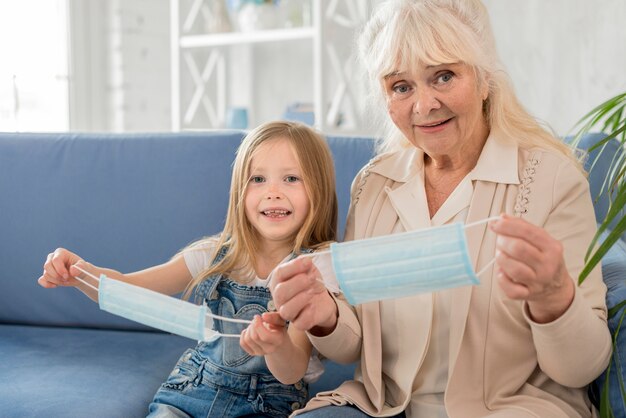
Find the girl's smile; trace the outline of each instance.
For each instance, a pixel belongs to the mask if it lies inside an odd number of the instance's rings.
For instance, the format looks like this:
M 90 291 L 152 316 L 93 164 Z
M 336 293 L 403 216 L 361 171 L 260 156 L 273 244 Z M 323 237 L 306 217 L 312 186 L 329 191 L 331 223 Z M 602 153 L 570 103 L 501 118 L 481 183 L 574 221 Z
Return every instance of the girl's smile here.
M 304 183 L 302 179 L 302 169 L 290 142 L 286 139 L 280 137 L 261 144 L 255 152 L 250 164 L 250 175 L 246 189 L 245 202 L 246 215 L 249 221 L 257 232 L 263 246 L 269 246 L 273 248 L 277 245 L 291 248 L 293 240 L 305 221 L 309 211 L 310 206 Z

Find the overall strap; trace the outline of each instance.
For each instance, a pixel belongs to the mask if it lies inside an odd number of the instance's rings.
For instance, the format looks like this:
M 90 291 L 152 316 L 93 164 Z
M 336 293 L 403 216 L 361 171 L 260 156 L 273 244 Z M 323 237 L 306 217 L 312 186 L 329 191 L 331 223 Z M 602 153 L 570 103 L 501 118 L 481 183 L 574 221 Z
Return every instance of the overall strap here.
M 206 278 L 196 288 L 194 292 L 196 300 L 203 303 L 205 298 L 210 298 L 216 291 L 217 287 L 223 278 L 223 274 L 217 274 Z M 223 259 L 226 255 L 228 251 L 228 246 L 222 246 L 217 252 L 214 258 L 211 263 L 212 266 L 216 264 Z

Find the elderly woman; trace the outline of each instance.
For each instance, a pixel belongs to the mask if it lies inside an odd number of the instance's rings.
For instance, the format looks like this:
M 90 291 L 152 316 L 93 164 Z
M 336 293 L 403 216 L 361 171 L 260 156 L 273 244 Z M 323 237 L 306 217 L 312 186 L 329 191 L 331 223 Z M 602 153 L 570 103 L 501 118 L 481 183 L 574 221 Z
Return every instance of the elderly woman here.
M 459 222 L 471 223 L 499 215 L 498 220 L 466 230 L 474 270 L 487 268 L 479 286 L 469 286 L 353 306 L 325 290 L 316 279 L 320 274 L 308 259 L 296 259 L 277 270 L 272 291 L 279 314 L 307 332 L 320 353 L 338 362 L 360 361 L 354 380 L 314 398 L 300 414 L 307 417 L 353 416 L 462 417 L 590 417 L 596 414 L 586 394 L 586 386 L 604 370 L 610 358 L 611 340 L 606 324 L 605 287 L 597 268 L 580 287 L 575 282 L 584 264 L 584 255 L 595 231 L 595 221 L 587 180 L 570 150 L 545 130 L 522 108 L 498 60 L 488 14 L 479 0 L 393 0 L 380 5 L 360 37 L 360 53 L 394 128 L 379 155 L 363 168 L 353 183 L 346 241 Z

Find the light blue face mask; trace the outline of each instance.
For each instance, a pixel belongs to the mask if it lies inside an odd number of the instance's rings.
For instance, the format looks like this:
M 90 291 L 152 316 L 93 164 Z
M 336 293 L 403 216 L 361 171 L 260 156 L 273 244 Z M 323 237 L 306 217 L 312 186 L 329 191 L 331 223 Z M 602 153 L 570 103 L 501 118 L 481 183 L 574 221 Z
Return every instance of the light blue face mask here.
M 239 337 L 239 334 L 221 334 L 213 329 L 213 319 L 249 324 L 251 321 L 223 317 L 212 314 L 205 305 L 198 305 L 137 286 L 120 281 L 112 279 L 103 274 L 99 278 L 84 270 L 75 266 L 79 270 L 99 282 L 99 287 L 95 286 L 78 277 L 76 279 L 98 292 L 99 305 L 101 309 L 117 315 L 161 330 L 197 340 L 207 341 L 219 337 Z
M 478 274 L 474 273 L 468 252 L 465 228 L 484 223 L 497 218 L 491 218 L 469 225 L 457 223 L 396 234 L 332 244 L 329 252 L 318 252 L 310 255 L 323 278 L 325 284 L 329 290 L 334 292 L 341 291 L 352 305 L 381 300 L 397 298 L 462 286 L 479 284 L 478 275 L 482 274 L 495 260 L 489 263 Z

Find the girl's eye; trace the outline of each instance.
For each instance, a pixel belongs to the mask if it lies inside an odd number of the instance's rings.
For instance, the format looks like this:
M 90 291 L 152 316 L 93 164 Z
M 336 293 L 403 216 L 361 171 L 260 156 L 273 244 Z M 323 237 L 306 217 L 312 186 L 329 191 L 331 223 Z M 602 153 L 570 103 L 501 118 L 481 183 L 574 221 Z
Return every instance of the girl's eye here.
M 287 176 L 285 179 L 285 181 L 291 183 L 296 182 L 300 180 L 298 177 L 294 176 Z
M 252 176 L 250 179 L 250 183 L 260 183 L 264 182 L 264 178 L 261 176 Z

